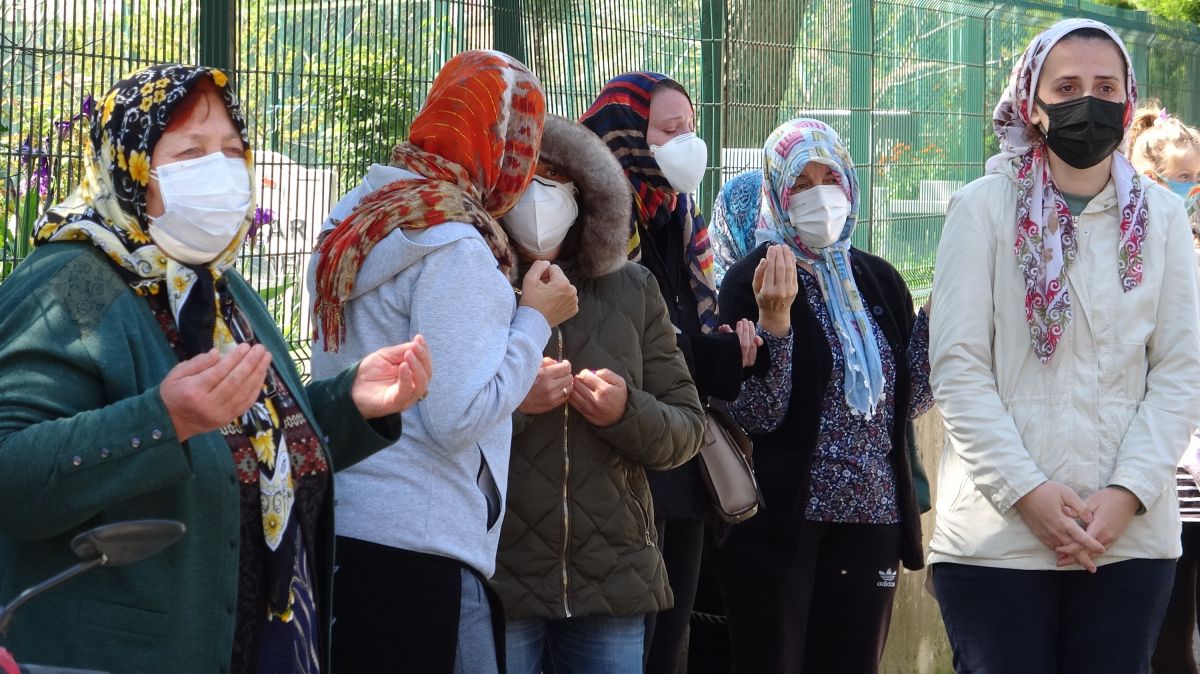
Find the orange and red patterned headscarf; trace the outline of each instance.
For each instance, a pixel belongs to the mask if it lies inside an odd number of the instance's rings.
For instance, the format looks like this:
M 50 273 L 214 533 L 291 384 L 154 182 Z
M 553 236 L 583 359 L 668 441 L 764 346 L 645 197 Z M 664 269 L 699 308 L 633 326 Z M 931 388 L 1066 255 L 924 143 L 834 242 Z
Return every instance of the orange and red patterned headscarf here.
M 539 80 L 524 65 L 504 53 L 476 50 L 460 53 L 446 63 L 435 78 L 426 101 L 411 126 L 409 139 L 392 150 L 391 165 L 417 173 L 419 177 L 396 181 L 366 196 L 349 216 L 330 230 L 318 247 L 320 255 L 316 276 L 316 319 L 327 349 L 336 350 L 344 340 L 343 304 L 350 296 L 360 267 L 374 246 L 395 229 L 423 229 L 450 221 L 474 224 L 507 274 L 514 268 L 514 258 L 508 239 L 497 219 L 515 205 L 533 177 L 540 146 L 546 104 Z

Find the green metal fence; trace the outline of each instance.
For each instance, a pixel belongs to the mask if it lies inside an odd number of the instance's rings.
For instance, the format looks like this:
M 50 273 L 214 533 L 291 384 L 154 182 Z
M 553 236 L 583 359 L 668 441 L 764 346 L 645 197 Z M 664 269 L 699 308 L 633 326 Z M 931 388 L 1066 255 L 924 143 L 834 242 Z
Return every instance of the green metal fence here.
M 245 103 L 259 163 L 260 226 L 244 248 L 243 271 L 266 298 L 301 360 L 309 329 L 302 274 L 322 219 L 332 203 L 402 136 L 441 63 L 465 48 L 498 48 L 522 58 L 543 79 L 552 111 L 577 118 L 607 78 L 629 69 L 653 69 L 675 76 L 692 92 L 711 157 L 699 200 L 709 206 L 724 178 L 758 165 L 762 141 L 777 124 L 799 114 L 824 119 L 847 136 L 860 173 L 866 203 L 855 243 L 886 257 L 901 269 L 919 297 L 930 283 L 937 241 L 950 192 L 981 174 L 983 161 L 996 149 L 990 126 L 991 112 L 1013 60 L 1036 32 L 1064 16 L 1092 15 L 1117 27 L 1131 49 L 1144 96 L 1155 96 L 1191 124 L 1200 120 L 1200 30 L 1134 12 L 1069 0 L 1000 2 L 951 0 L 142 0 L 7 0 L 0 5 L 0 224 L 0 282 L 28 252 L 29 225 L 44 208 L 62 198 L 78 180 L 86 132 L 82 111 L 118 77 L 149 62 L 183 61 L 226 67 L 234 76 Z

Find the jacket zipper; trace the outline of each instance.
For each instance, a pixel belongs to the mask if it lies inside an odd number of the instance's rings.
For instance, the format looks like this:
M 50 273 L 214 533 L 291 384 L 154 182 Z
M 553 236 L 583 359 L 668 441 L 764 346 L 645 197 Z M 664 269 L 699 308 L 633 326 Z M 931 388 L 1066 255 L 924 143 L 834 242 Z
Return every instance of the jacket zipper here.
M 645 541 L 647 547 L 655 547 L 655 543 L 651 539 L 650 533 L 649 516 L 646 507 L 641 503 L 636 494 L 632 493 L 632 484 L 631 487 L 631 496 L 641 515 L 643 523 L 643 530 Z
M 562 507 L 563 539 L 561 547 L 561 561 L 562 605 L 566 618 L 573 617 L 569 601 L 570 585 L 568 567 L 568 557 L 570 538 L 569 498 L 568 489 L 570 474 L 569 439 L 569 414 L 570 406 L 565 401 L 563 405 L 562 428 L 562 454 L 563 462 Z M 561 327 L 555 327 L 558 349 L 558 360 L 562 361 L 565 357 L 564 339 Z

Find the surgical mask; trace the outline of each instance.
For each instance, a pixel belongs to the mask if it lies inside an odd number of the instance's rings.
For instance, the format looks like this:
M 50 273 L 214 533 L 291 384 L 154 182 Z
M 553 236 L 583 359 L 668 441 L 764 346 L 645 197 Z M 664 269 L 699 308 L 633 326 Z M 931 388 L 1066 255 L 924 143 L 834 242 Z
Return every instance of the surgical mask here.
M 1200 194 L 1200 190 L 1197 190 L 1197 183 L 1171 180 L 1159 174 L 1158 177 L 1166 187 L 1183 199 L 1190 215 L 1193 210 L 1195 205 Z
M 650 145 L 651 152 L 672 189 L 680 193 L 691 193 L 697 189 L 704 175 L 707 159 L 707 144 L 694 133 L 685 133 L 673 138 L 663 145 Z
M 801 243 L 808 248 L 813 250 L 825 248 L 837 242 L 841 236 L 850 210 L 849 202 L 842 187 L 837 185 L 820 185 L 790 195 L 787 211 L 792 230 Z
M 154 242 L 167 256 L 186 264 L 204 264 L 210 262 L 228 248 L 240 230 L 251 202 L 250 176 L 245 161 L 240 158 L 230 158 L 218 152 L 200 158 L 171 163 L 157 168 L 152 173 L 158 184 L 164 207 L 163 215 L 150 218 L 149 235 Z
M 1107 101 L 1090 96 L 1085 96 L 1073 100 L 1049 105 L 1035 97 L 1035 101 L 1042 107 L 1047 117 L 1046 143 L 1055 154 L 1069 165 L 1077 169 L 1091 168 L 1113 154 L 1124 138 L 1124 125 L 1125 103 Z
M 521 247 L 533 253 L 544 255 L 551 254 L 561 245 L 578 215 L 578 205 L 576 199 L 576 189 L 573 183 L 563 183 L 536 176 L 514 207 L 503 218 L 510 236 Z

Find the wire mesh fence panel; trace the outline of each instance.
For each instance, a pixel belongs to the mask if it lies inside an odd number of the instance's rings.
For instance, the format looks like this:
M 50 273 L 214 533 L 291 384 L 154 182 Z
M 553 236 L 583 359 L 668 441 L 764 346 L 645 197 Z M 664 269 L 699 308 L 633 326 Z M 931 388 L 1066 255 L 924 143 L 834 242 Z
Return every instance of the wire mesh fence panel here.
M 860 245 L 890 260 L 918 292 L 930 286 L 938 237 L 951 193 L 979 175 L 983 158 L 983 134 L 989 123 L 982 109 L 986 75 L 983 50 L 985 8 L 962 3 L 936 2 L 914 6 L 909 3 L 882 2 L 875 4 L 872 115 L 870 154 L 860 158 L 866 167 L 859 172 L 870 174 L 872 214 L 871 229 L 859 238 Z
M 938 237 L 951 192 L 982 174 L 984 160 L 997 150 L 990 117 L 1013 63 L 1034 35 L 1066 15 L 1090 15 L 1113 24 L 1129 44 L 1144 97 L 1156 96 L 1187 123 L 1200 123 L 1200 29 L 1078 0 L 994 2 L 956 0 L 181 0 L 8 0 L 0 5 L 0 149 L 5 189 L 0 197 L 0 282 L 28 252 L 37 216 L 79 184 L 87 142 L 87 115 L 113 82 L 137 67 L 163 60 L 229 66 L 243 100 L 256 153 L 258 209 L 239 269 L 261 293 L 301 363 L 307 359 L 311 329 L 305 272 L 328 209 L 403 137 L 440 65 L 464 48 L 499 48 L 526 62 L 543 81 L 550 111 L 576 119 L 587 109 L 606 80 L 625 71 L 647 69 L 671 75 L 687 88 L 697 108 L 698 132 L 709 144 L 708 172 L 697 197 L 706 213 L 726 179 L 761 166 L 763 141 L 780 122 L 805 115 L 830 123 L 845 137 L 857 164 L 864 199 L 854 243 L 887 258 L 900 269 L 919 298 L 930 285 Z
M 98 3 L 93 0 L 7 0 L 0 4 L 0 161 L 3 191 L 0 201 L 0 281 L 31 251 L 35 222 L 45 209 L 66 197 L 82 178 L 83 158 L 88 151 L 88 116 L 114 82 L 139 67 L 165 61 L 194 62 L 197 55 L 196 10 L 191 0 L 168 0 Z

